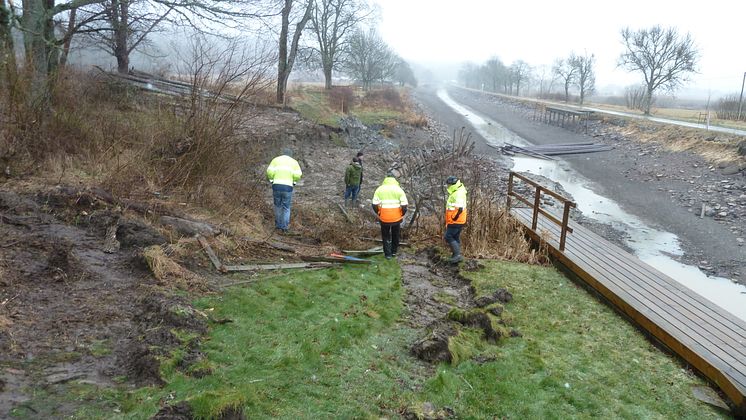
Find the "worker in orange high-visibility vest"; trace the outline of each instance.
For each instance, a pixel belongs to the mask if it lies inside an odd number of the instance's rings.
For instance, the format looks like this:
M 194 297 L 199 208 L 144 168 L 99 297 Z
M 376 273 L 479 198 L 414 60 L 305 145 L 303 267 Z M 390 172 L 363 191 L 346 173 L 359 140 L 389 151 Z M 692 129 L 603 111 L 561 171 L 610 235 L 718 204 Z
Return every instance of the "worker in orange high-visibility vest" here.
M 467 217 L 467 211 L 466 207 L 467 199 L 467 190 L 461 181 L 456 176 L 449 176 L 446 181 L 448 196 L 446 203 L 445 220 L 446 226 L 446 230 L 444 238 L 446 242 L 450 247 L 452 251 L 451 263 L 456 264 L 464 259 L 461 254 L 461 243 L 460 238 L 461 232 L 466 223 Z
M 384 255 L 388 260 L 396 256 L 399 247 L 400 231 L 400 225 L 403 218 L 406 213 L 408 204 L 406 196 L 396 179 L 393 171 L 389 171 L 380 186 L 376 190 L 372 202 L 373 210 L 378 216 L 381 227 Z
M 294 155 L 291 149 L 287 148 L 283 150 L 283 154 L 273 159 L 269 165 L 266 172 L 267 178 L 272 184 L 274 206 L 275 222 L 276 229 L 283 233 L 287 233 L 289 226 L 293 190 L 296 183 L 301 179 L 302 173 L 301 169 L 297 161 L 291 157 Z

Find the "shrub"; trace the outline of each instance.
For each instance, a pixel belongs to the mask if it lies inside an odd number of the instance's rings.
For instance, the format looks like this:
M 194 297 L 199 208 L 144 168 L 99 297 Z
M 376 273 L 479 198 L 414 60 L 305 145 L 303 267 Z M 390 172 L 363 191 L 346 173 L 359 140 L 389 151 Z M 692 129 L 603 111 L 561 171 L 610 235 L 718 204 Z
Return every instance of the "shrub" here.
M 331 107 L 346 114 L 348 113 L 350 108 L 354 105 L 355 99 L 355 94 L 352 88 L 345 86 L 334 86 L 328 93 L 328 102 Z

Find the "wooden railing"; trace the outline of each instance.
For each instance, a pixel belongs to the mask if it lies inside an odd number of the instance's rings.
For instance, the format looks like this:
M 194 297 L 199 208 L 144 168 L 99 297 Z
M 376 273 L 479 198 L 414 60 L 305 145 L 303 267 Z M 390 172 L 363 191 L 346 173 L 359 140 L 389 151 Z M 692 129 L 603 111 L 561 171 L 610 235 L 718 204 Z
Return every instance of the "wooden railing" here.
M 572 233 L 573 230 L 568 225 L 570 209 L 576 207 L 576 204 L 572 201 L 515 172 L 511 171 L 509 175 L 507 197 L 507 209 L 510 213 L 511 205 L 511 197 L 515 197 L 519 201 L 533 208 L 531 229 L 536 231 L 538 223 L 539 214 L 543 215 L 548 219 L 560 226 L 561 231 L 559 243 L 559 250 L 564 251 L 567 233 Z M 561 220 L 540 207 L 542 193 L 552 196 L 563 203 L 563 216 Z M 527 198 L 520 195 L 513 190 L 514 180 L 516 178 L 535 188 L 533 202 Z

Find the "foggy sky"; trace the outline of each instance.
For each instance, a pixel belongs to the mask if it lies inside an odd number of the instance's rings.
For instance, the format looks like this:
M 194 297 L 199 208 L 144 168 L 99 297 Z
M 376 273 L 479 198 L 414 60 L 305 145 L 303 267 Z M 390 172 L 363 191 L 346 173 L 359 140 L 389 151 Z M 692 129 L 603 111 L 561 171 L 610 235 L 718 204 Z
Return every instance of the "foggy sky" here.
M 700 52 L 699 72 L 679 93 L 700 96 L 710 93 L 714 96 L 740 92 L 742 78 L 746 68 L 746 54 L 742 37 L 746 14 L 746 1 L 638 0 L 611 2 L 584 0 L 546 1 L 452 0 L 374 0 L 381 8 L 379 27 L 382 36 L 397 53 L 410 62 L 431 65 L 436 63 L 447 64 L 454 68 L 466 61 L 481 64 L 492 56 L 497 56 L 507 65 L 520 58 L 535 67 L 543 65 L 550 66 L 556 58 L 566 57 L 573 51 L 577 54 L 596 54 L 596 85 L 599 91 L 636 84 L 642 77 L 616 67 L 617 59 L 622 51 L 620 30 L 627 26 L 633 29 L 647 28 L 659 24 L 664 27 L 674 26 L 682 33 L 689 32 Z

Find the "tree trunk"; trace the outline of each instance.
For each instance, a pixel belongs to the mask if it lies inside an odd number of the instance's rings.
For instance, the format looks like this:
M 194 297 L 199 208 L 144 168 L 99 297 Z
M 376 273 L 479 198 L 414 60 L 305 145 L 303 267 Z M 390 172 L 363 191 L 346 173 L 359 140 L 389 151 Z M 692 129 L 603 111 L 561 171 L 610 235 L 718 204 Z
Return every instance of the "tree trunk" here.
M 652 91 L 649 87 L 646 91 L 644 102 L 644 115 L 649 116 L 651 111 L 652 101 Z
M 287 67 L 287 41 L 289 29 L 289 16 L 292 5 L 292 0 L 285 0 L 284 6 L 281 12 L 281 16 L 282 20 L 281 29 L 279 40 L 278 61 L 278 73 L 277 82 L 276 103 L 284 103 L 286 86 L 288 76 Z
M 62 50 L 62 53 L 60 57 L 60 67 L 64 68 L 66 65 L 71 45 L 72 38 L 76 20 L 77 8 L 72 8 L 70 12 L 67 30 L 66 32 Z
M 129 56 L 130 51 L 128 46 L 129 36 L 129 0 L 122 0 L 117 2 L 118 4 L 112 5 L 113 12 L 112 17 L 112 26 L 114 29 L 114 54 L 117 61 L 117 71 L 121 74 L 128 74 L 130 61 Z
M 17 69 L 15 55 L 14 43 L 11 31 L 11 22 L 12 16 L 9 8 L 7 8 L 4 0 L 0 0 L 0 77 L 6 81 L 1 86 L 5 86 L 6 92 L 10 92 L 15 86 L 15 82 L 17 78 Z
M 30 106 L 37 108 L 42 114 L 49 109 L 49 77 L 51 65 L 50 58 L 50 44 L 54 39 L 47 38 L 52 27 L 52 22 L 47 10 L 48 0 L 24 0 L 24 12 L 23 16 L 24 32 L 24 42 L 27 61 L 31 68 L 31 94 L 28 99 Z
M 325 62 L 322 64 L 325 81 L 325 90 L 331 90 L 332 88 L 332 65 L 324 60 Z
M 285 4 L 281 12 L 282 18 L 282 24 L 280 36 L 280 42 L 278 54 L 278 64 L 277 103 L 281 103 L 285 104 L 286 97 L 287 84 L 297 53 L 299 41 L 307 22 L 311 19 L 314 2 L 311 0 L 307 0 L 306 7 L 303 17 L 297 22 L 291 43 L 289 53 L 287 41 L 289 30 L 289 18 L 294 0 L 285 0 Z

